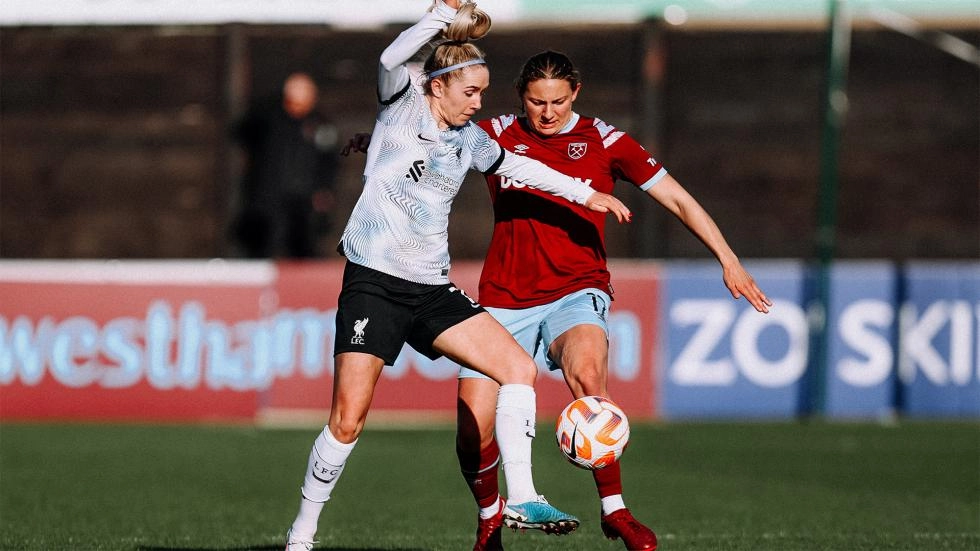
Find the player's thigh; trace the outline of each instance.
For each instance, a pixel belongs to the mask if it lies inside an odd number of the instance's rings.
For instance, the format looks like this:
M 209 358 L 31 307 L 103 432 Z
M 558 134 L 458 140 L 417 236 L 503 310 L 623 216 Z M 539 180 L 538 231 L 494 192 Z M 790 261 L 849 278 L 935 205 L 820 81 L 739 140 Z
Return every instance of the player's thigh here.
M 568 295 L 555 304 L 542 324 L 542 340 L 547 348 L 549 369 L 561 368 L 574 394 L 581 392 L 604 395 L 608 358 L 608 329 L 606 321 L 610 299 L 606 293 L 595 289 L 586 289 Z M 575 388 L 584 384 L 588 389 Z
M 541 338 L 551 360 L 558 363 L 560 356 L 552 354 L 557 350 L 567 346 L 578 339 L 569 337 L 576 336 L 587 339 L 588 348 L 600 348 L 604 350 L 608 347 L 608 328 L 606 318 L 611 300 L 608 294 L 596 289 L 589 288 L 572 293 L 553 303 L 541 325 Z
M 488 376 L 500 384 L 510 384 L 514 383 L 532 385 L 536 374 L 536 366 L 531 358 L 505 329 L 491 316 L 484 311 L 446 329 L 433 340 L 433 349 L 454 361 Z
M 375 387 L 385 363 L 382 359 L 371 354 L 356 352 L 339 353 L 335 358 L 333 389 L 333 396 L 329 421 L 330 430 L 339 441 L 349 443 L 356 439 L 362 430 L 373 396 Z
M 560 368 L 567 385 L 575 398 L 590 395 L 608 397 L 607 383 L 608 377 L 608 341 L 605 333 L 600 327 L 590 324 L 581 324 L 567 331 L 552 343 L 550 356 Z
M 541 331 L 540 326 L 547 313 L 549 305 L 539 306 L 521 309 L 512 309 L 485 307 L 486 311 L 504 327 L 530 356 L 534 358 L 541 342 Z M 464 366 L 460 366 L 459 378 L 490 379 L 483 374 Z

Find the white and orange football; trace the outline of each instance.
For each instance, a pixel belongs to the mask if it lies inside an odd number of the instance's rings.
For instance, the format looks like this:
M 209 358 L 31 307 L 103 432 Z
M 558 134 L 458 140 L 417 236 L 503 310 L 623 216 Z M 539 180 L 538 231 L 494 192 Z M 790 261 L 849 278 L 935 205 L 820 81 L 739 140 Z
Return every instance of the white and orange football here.
M 582 468 L 592 470 L 604 468 L 619 459 L 629 442 L 630 431 L 628 419 L 622 409 L 609 399 L 597 396 L 587 396 L 575 400 L 566 406 L 556 422 L 556 437 L 560 450 L 571 463 Z

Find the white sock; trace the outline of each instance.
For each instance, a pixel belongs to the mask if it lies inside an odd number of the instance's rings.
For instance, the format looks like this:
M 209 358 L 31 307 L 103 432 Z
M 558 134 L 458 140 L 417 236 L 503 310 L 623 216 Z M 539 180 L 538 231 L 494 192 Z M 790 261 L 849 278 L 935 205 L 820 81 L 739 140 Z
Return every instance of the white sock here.
M 601 498 L 602 512 L 603 516 L 608 515 L 618 510 L 626 507 L 623 498 L 621 494 L 612 495 Z
M 496 515 L 500 510 L 501 500 L 498 498 L 493 505 L 485 508 L 480 508 L 479 513 L 479 517 L 483 519 L 488 519 Z
M 356 444 L 356 440 L 348 444 L 341 443 L 334 437 L 327 425 L 316 438 L 309 457 L 308 465 L 301 490 L 303 498 L 300 505 L 300 510 L 292 526 L 293 534 L 312 539 L 316 532 L 319 515 L 324 505 L 328 500 L 344 468 L 347 459 Z
M 516 504 L 536 499 L 538 495 L 534 487 L 531 469 L 531 445 L 535 433 L 534 429 L 536 408 L 536 396 L 532 386 L 517 384 L 501 385 L 498 394 L 496 412 L 496 436 L 500 452 L 508 493 L 508 500 Z
M 312 541 L 317 531 L 319 516 L 326 502 L 313 502 L 302 496 L 299 512 L 291 527 L 291 536 L 299 540 Z

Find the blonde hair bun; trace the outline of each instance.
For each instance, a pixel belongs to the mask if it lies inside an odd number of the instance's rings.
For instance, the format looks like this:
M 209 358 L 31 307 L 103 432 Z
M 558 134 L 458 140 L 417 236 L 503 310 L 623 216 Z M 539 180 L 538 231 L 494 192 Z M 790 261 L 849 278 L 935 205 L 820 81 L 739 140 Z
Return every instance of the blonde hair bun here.
M 464 1 L 461 4 L 453 21 L 444 32 L 443 36 L 449 40 L 462 42 L 472 40 L 477 40 L 484 37 L 489 31 L 492 23 L 488 14 L 476 6 L 476 3 L 469 1 Z

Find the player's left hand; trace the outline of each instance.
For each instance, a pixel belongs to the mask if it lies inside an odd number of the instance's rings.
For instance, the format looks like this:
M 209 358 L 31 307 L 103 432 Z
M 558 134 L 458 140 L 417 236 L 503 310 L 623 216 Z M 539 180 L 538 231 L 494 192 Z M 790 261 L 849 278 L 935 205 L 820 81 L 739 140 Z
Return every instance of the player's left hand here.
M 773 304 L 771 300 L 761 291 L 750 274 L 744 268 L 739 262 L 735 262 L 733 265 L 723 267 L 723 276 L 724 282 L 734 298 L 738 299 L 744 296 L 757 311 L 763 313 L 768 313 Z
M 632 214 L 630 210 L 618 199 L 611 195 L 596 191 L 585 201 L 585 206 L 591 210 L 606 213 L 611 213 L 615 215 L 620 223 L 631 222 Z

